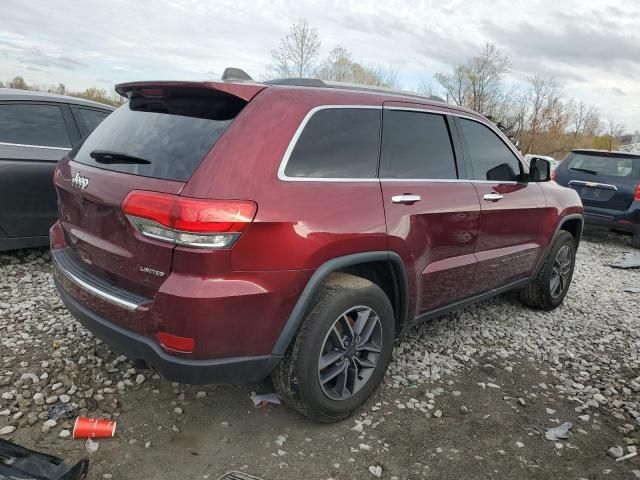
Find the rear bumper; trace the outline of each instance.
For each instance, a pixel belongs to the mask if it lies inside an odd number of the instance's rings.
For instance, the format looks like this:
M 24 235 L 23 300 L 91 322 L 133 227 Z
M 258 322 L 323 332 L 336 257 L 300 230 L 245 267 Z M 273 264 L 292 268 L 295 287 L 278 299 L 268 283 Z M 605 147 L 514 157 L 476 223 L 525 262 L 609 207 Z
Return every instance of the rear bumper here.
M 97 337 L 135 362 L 142 362 L 155 371 L 166 380 L 190 384 L 208 384 L 219 383 L 238 384 L 260 380 L 267 377 L 281 359 L 273 355 L 223 358 L 206 360 L 181 358 L 169 354 L 149 338 L 118 326 L 85 307 L 68 294 L 60 284 L 59 280 L 55 278 L 56 286 L 64 303 L 73 315 L 89 330 Z
M 585 224 L 620 232 L 634 234 L 640 234 L 640 202 L 634 200 L 629 209 L 623 211 L 590 207 L 585 207 Z

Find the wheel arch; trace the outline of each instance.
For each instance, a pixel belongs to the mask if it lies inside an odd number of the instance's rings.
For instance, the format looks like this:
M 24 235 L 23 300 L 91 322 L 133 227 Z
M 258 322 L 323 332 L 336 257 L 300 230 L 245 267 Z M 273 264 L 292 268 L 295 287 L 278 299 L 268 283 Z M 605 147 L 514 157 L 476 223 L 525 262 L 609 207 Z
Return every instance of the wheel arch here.
M 582 215 L 576 214 L 572 214 L 562 218 L 562 219 L 554 235 L 554 241 L 560 231 L 566 231 L 570 233 L 573 237 L 577 248 L 580 242 L 582 235 L 584 224 L 584 219 Z
M 353 274 L 371 281 L 381 287 L 389 297 L 393 307 L 396 324 L 396 336 L 407 322 L 407 298 L 408 292 L 407 275 L 401 258 L 397 253 L 388 251 L 375 251 L 373 252 L 363 252 L 335 258 L 324 263 L 314 272 L 297 301 L 284 326 L 272 350 L 272 355 L 283 356 L 299 329 L 312 304 L 313 298 L 329 275 L 337 272 Z
M 569 233 L 573 236 L 576 246 L 576 251 L 581 239 L 584 225 L 584 216 L 580 214 L 570 214 L 560 218 L 553 236 L 546 247 L 544 253 L 541 257 L 531 278 L 534 278 L 538 273 L 542 267 L 554 243 L 560 232 L 565 231 Z

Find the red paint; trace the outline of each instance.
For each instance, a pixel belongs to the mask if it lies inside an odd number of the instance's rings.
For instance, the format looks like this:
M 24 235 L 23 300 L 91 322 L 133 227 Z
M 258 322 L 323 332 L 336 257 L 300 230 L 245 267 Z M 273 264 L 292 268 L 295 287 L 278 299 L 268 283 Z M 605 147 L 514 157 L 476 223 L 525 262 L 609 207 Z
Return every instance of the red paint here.
M 541 238 L 541 231 L 547 212 L 544 194 L 539 183 L 497 183 L 473 182 L 479 198 L 481 210 L 478 239 L 475 250 L 478 261 L 478 269 L 471 289 L 473 293 L 478 293 L 489 288 L 493 288 L 529 276 L 543 253 L 548 241 Z M 497 202 L 485 200 L 484 195 L 492 193 L 502 194 L 503 198 Z
M 277 179 L 278 167 L 292 136 L 309 110 L 321 104 L 378 105 L 399 98 L 394 95 L 341 90 L 220 82 L 139 82 L 121 87 L 126 90 L 145 85 L 153 89 L 176 85 L 218 89 L 250 101 L 225 132 L 187 183 L 182 183 L 112 172 L 62 160 L 55 177 L 60 203 L 60 222 L 51 231 L 52 248 L 71 247 L 85 262 L 87 270 L 122 287 L 151 298 L 151 302 L 133 313 L 111 305 L 63 280 L 63 288 L 85 306 L 114 323 L 157 341 L 158 332 L 194 340 L 192 358 L 210 358 L 269 354 L 295 304 L 314 271 L 325 262 L 336 257 L 362 252 L 390 250 L 400 255 L 407 271 L 409 318 L 533 273 L 564 215 L 583 212 L 577 194 L 552 182 L 541 184 L 495 184 L 467 181 L 288 182 Z M 258 206 L 255 215 L 232 248 L 215 250 L 181 247 L 144 237 L 129 224 L 122 210 L 123 201 L 134 189 L 160 193 L 162 197 L 198 199 L 205 201 L 249 201 Z M 391 203 L 391 197 L 402 194 L 420 195 L 422 200 L 411 205 Z M 412 98 L 410 105 L 449 112 L 444 105 Z M 84 192 L 71 185 L 71 179 L 77 172 L 91 180 Z M 503 199 L 496 203 L 482 200 L 484 193 L 502 193 Z M 163 277 L 140 271 L 140 266 L 164 273 Z

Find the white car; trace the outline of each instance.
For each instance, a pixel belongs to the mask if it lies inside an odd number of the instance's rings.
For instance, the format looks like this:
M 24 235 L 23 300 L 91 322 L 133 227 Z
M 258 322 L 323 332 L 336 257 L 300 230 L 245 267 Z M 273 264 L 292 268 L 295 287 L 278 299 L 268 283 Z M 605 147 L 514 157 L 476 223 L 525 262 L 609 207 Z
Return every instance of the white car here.
M 531 159 L 535 157 L 536 158 L 540 158 L 549 161 L 551 166 L 551 171 L 555 170 L 555 169 L 560 163 L 561 162 L 557 160 L 552 157 L 548 156 L 532 154 L 527 154 L 524 156 L 524 160 L 528 170 Z

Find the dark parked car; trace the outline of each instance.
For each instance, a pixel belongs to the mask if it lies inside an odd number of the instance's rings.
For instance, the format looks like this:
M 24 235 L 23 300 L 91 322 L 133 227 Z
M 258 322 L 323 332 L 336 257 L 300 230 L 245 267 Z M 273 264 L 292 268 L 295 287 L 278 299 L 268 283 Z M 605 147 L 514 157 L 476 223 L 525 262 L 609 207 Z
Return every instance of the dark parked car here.
M 55 190 L 52 183 L 53 173 L 58 160 L 73 147 L 77 145 L 114 109 L 106 105 L 82 99 L 40 92 L 0 88 L 0 251 L 27 247 L 44 246 L 48 244 L 48 231 L 57 218 L 57 202 Z
M 470 111 L 405 93 L 347 88 L 324 83 L 291 81 L 274 84 L 243 82 L 139 82 L 116 87 L 130 101 L 110 115 L 79 148 L 61 160 L 55 175 L 61 218 L 50 231 L 56 286 L 69 309 L 88 329 L 141 366 L 147 365 L 167 379 L 186 383 L 245 382 L 271 376 L 280 395 L 289 405 L 316 421 L 328 422 L 345 418 L 373 392 L 387 369 L 395 339 L 411 325 L 510 290 L 518 290 L 525 304 L 550 311 L 562 302 L 570 284 L 583 221 L 583 209 L 577 193 L 550 181 L 549 163 L 533 160 L 530 174 L 524 173 L 521 157 L 509 140 L 488 120 Z
M 586 223 L 620 233 L 631 235 L 634 248 L 640 248 L 640 154 L 613 151 L 591 150 L 573 150 L 555 171 L 555 179 L 560 184 L 575 189 L 581 197 L 585 210 Z

